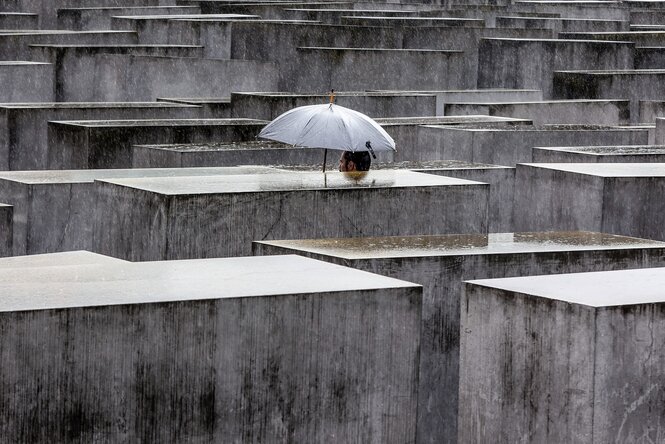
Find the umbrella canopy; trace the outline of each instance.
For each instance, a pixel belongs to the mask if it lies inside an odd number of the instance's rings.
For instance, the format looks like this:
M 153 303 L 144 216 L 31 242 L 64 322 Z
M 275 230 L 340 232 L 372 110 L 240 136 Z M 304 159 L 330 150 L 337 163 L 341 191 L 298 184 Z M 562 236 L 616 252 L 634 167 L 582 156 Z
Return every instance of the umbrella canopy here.
M 259 137 L 303 147 L 332 149 L 350 151 L 369 151 L 374 157 L 374 152 L 383 151 L 396 151 L 394 140 L 384 129 L 368 116 L 353 110 L 332 103 L 330 104 L 312 105 L 295 108 L 277 117 L 260 132 Z

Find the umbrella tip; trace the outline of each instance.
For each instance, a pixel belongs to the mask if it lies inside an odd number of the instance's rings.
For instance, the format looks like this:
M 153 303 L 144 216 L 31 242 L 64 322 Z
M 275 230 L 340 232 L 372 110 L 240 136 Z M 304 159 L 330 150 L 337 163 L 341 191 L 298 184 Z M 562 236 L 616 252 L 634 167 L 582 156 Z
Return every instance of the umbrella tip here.
M 330 104 L 333 104 L 335 99 L 334 89 L 331 89 L 329 94 Z

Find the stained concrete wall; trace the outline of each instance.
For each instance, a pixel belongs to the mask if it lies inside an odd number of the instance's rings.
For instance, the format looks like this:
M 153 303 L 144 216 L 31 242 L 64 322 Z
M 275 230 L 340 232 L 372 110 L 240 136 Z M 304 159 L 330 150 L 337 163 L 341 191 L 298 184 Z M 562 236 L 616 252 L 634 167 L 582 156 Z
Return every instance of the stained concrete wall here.
M 94 180 L 111 178 L 191 176 L 272 172 L 271 168 L 198 168 L 194 169 L 182 168 L 173 169 L 125 170 L 120 169 L 104 170 L 24 171 L 0 173 L 0 200 L 13 205 L 12 255 L 20 255 L 82 250 L 92 250 L 92 243 L 95 202 Z
M 42 44 L 46 43 L 55 44 L 105 45 L 122 44 L 137 44 L 137 37 L 136 33 L 128 31 L 91 31 L 87 32 L 55 31 L 48 32 L 38 31 L 23 31 L 19 33 L 0 34 L 0 52 L 3 56 L 3 60 L 30 60 L 32 55 L 30 49 L 30 44 Z
M 420 310 L 422 290 L 415 285 L 355 271 L 292 256 L 268 260 L 256 258 L 178 263 L 146 264 L 115 263 L 22 270 L 19 276 L 14 269 L 0 271 L 3 282 L 21 301 L 18 309 L 4 308 L 1 313 L 0 382 L 0 431 L 5 439 L 15 442 L 79 441 L 183 442 L 200 441 L 351 441 L 401 443 L 414 442 L 416 408 Z M 293 290 L 276 290 L 285 274 L 295 281 L 313 282 L 305 276 L 306 271 L 356 281 L 358 290 L 335 284 L 323 276 L 324 283 L 287 285 Z M 238 270 L 254 268 L 263 274 L 264 294 L 251 278 L 238 277 Z M 374 282 L 376 289 L 362 284 L 362 278 Z M 178 279 L 186 279 L 188 289 L 177 283 Z M 217 285 L 217 278 L 228 282 L 223 288 Z M 144 282 L 145 288 L 137 289 L 136 282 Z M 57 279 L 57 286 L 43 283 Z M 73 299 L 81 305 L 69 306 Z
M 436 116 L 437 112 L 437 95 L 433 93 L 413 93 L 397 91 L 393 92 L 335 92 L 335 104 L 358 111 L 371 117 Z M 232 116 L 272 120 L 290 109 L 301 106 L 325 103 L 329 100 L 327 94 L 260 93 L 231 93 Z
M 0 61 L 0 102 L 4 103 L 19 102 L 50 102 L 54 100 L 54 91 L 53 86 L 54 68 L 52 64 L 48 63 L 29 62 L 19 61 Z
M 341 48 L 299 47 L 295 71 L 281 74 L 280 86 L 289 91 L 302 92 L 319 92 L 342 86 L 346 90 L 383 89 L 408 89 L 410 85 L 416 84 L 423 89 L 462 89 L 474 86 L 464 72 L 464 54 L 461 52 L 437 50 Z
M 316 165 L 322 169 L 323 160 L 327 158 L 326 165 L 328 170 L 336 171 L 338 167 L 340 152 L 331 150 L 326 156 L 323 149 L 304 148 L 269 142 L 257 141 L 253 142 L 212 143 L 179 145 L 133 145 L 132 150 L 132 168 L 171 168 L 216 166 L 221 167 L 243 165 Z
M 75 8 L 64 8 L 56 10 L 57 18 L 57 29 L 82 30 L 107 29 L 111 29 L 111 16 L 117 16 L 151 14 L 200 14 L 200 8 L 196 6 L 192 5 L 190 6 L 163 6 L 133 7 L 83 8 L 79 7 Z
M 514 205 L 514 223 L 517 230 L 531 231 L 552 230 L 587 230 L 626 235 L 659 240 L 665 239 L 665 222 L 661 216 L 665 213 L 665 204 L 661 198 L 665 184 L 665 165 L 657 163 L 653 164 L 642 163 L 638 164 L 521 164 L 517 166 Z
M 538 127 L 518 126 L 511 128 L 459 128 L 429 125 L 418 128 L 418 151 L 413 153 L 416 160 L 454 159 L 470 162 L 509 166 L 513 166 L 521 162 L 532 162 L 532 147 L 562 146 L 617 145 L 648 145 L 648 134 L 647 130 L 620 129 L 604 127 L 546 126 Z
M 0 12 L 0 29 L 5 30 L 15 30 L 38 29 L 38 16 L 35 14 L 23 12 Z
M 537 101 L 526 103 L 504 103 L 500 104 L 490 103 L 485 104 L 451 103 L 445 105 L 444 115 L 491 115 L 531 119 L 535 125 L 556 124 L 599 125 L 626 125 L 630 123 L 630 102 L 626 100 L 563 100 L 561 101 Z
M 239 177 L 171 178 L 167 181 L 155 179 L 109 180 L 96 182 L 96 201 L 93 251 L 117 257 L 140 261 L 248 255 L 251 251 L 251 241 L 259 239 L 359 236 L 376 235 L 416 235 L 440 233 L 487 233 L 489 185 L 480 183 L 403 171 L 371 171 L 366 175 L 356 177 L 335 173 L 297 173 Z
M 267 122 L 247 119 L 196 119 L 180 120 L 173 119 L 167 120 L 89 121 L 59 121 L 49 122 L 48 137 L 48 169 L 87 169 L 110 168 L 132 168 L 132 144 L 186 143 L 215 141 L 220 142 L 238 142 L 254 140 Z M 34 165 L 32 169 L 38 169 L 39 165 Z
M 631 100 L 631 118 L 634 123 L 638 122 L 640 100 L 660 100 L 665 99 L 665 70 L 609 70 L 599 71 L 562 71 L 554 72 L 553 87 L 553 96 L 558 99 L 602 99 L 620 97 Z
M 655 138 L 655 144 L 665 144 L 665 118 L 657 117 L 656 117 L 655 121 L 656 125 Z
M 497 27 L 504 28 L 520 28 L 529 29 L 533 28 L 540 29 L 551 29 L 557 32 L 601 32 L 605 31 L 610 32 L 625 31 L 629 31 L 630 22 L 618 20 L 606 20 L 579 18 L 528 17 L 511 16 L 506 16 L 502 17 L 497 17 L 495 23 Z
M 662 282 L 653 269 L 584 274 L 576 277 L 564 275 L 552 279 L 526 278 L 475 281 L 466 284 L 463 302 L 461 332 L 459 442 L 481 441 L 504 442 L 636 442 L 641 439 L 662 440 L 663 392 L 660 386 L 663 356 L 661 348 L 654 348 L 650 338 L 661 338 L 665 332 L 662 327 L 665 316 L 662 302 L 657 298 L 651 303 L 640 302 L 611 306 L 571 303 L 563 292 L 556 298 L 556 288 L 545 292 L 547 297 L 509 289 L 524 282 L 545 282 L 552 286 L 570 277 L 583 288 L 585 280 L 608 293 L 615 293 L 611 287 L 619 275 L 627 282 Z M 623 299 L 641 299 L 632 288 L 627 292 L 624 287 Z
M 478 88 L 532 88 L 541 89 L 545 99 L 558 98 L 553 89 L 553 70 L 607 69 L 633 69 L 635 44 L 626 42 L 581 41 L 518 39 L 482 39 L 479 47 Z M 619 96 L 602 98 L 619 98 Z
M 13 241 L 13 205 L 0 204 L 0 257 L 11 256 L 13 253 L 12 249 Z
M 200 108 L 195 106 L 169 103 L 142 102 L 130 102 L 128 103 L 70 103 L 0 104 L 0 170 L 21 170 L 33 168 L 43 169 L 47 166 L 48 153 L 47 122 L 51 120 L 158 118 L 199 118 Z
M 458 372 L 460 356 L 460 337 L 468 333 L 460 329 L 460 312 L 465 318 L 464 303 L 459 303 L 464 280 L 497 277 L 520 276 L 648 267 L 665 265 L 663 257 L 665 244 L 590 233 L 503 233 L 484 236 L 458 236 L 403 238 L 317 239 L 298 241 L 271 241 L 254 243 L 254 254 L 298 254 L 418 283 L 424 286 L 423 302 L 418 423 L 418 443 L 455 443 L 457 434 L 458 390 L 477 393 L 479 389 L 467 386 L 469 378 L 464 372 L 481 373 L 487 379 L 501 378 L 500 370 L 488 372 L 480 360 L 467 359 L 468 365 L 475 366 L 473 370 L 465 368 Z M 477 442 L 476 438 L 460 428 L 460 443 Z M 496 323 L 508 324 L 511 319 L 499 315 L 496 310 L 484 313 L 496 318 Z M 490 386 L 475 401 L 496 392 Z M 460 418 L 460 426 L 468 425 L 472 418 Z M 503 442 L 523 442 L 518 439 L 511 439 Z M 473 416 L 467 409 L 463 415 Z M 480 442 L 495 441 L 489 438 Z
M 58 86 L 62 93 L 56 96 L 63 101 L 120 101 L 153 100 L 159 97 L 169 96 L 194 97 L 212 97 L 216 96 L 229 97 L 232 91 L 274 90 L 277 86 L 278 72 L 272 63 L 243 60 L 222 60 L 145 56 L 103 54 L 94 56 L 94 70 L 78 73 L 81 75 L 65 77 Z M 79 82 L 94 83 L 98 87 L 93 89 L 78 89 Z

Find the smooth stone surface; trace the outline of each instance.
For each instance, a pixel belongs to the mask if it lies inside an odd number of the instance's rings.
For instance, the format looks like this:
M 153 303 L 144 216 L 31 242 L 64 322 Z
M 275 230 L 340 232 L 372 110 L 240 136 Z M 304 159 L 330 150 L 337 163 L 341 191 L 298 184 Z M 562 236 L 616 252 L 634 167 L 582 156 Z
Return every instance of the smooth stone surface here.
M 471 281 L 466 284 L 463 302 L 461 332 L 459 440 L 463 442 L 476 441 L 521 442 L 527 437 L 534 442 L 638 442 L 642 440 L 661 441 L 665 399 L 662 385 L 664 352 L 658 344 L 664 334 L 665 268 L 585 273 Z
M 477 182 L 406 171 L 379 171 L 360 173 L 282 172 L 275 174 L 187 178 L 114 179 L 96 182 L 96 203 L 93 251 L 131 260 L 149 260 L 236 256 L 250 254 L 252 240 L 283 238 L 335 237 L 373 235 L 443 234 L 452 232 L 473 233 L 486 233 L 489 185 Z
M 461 374 L 458 370 L 460 326 L 460 296 L 464 279 L 490 278 L 661 266 L 665 265 L 665 243 L 598 233 L 580 232 L 546 232 L 542 233 L 491 233 L 487 236 L 471 235 L 387 237 L 371 237 L 336 239 L 281 240 L 254 242 L 254 254 L 298 254 L 418 283 L 424 285 L 420 371 L 418 443 L 456 442 L 457 396 Z
M 347 442 L 359 437 L 366 442 L 414 442 L 415 434 L 419 324 L 422 289 L 417 285 L 295 256 L 144 263 L 118 262 L 92 265 L 43 267 L 30 270 L 0 268 L 0 288 L 6 297 L 0 303 L 0 318 L 5 332 L 0 339 L 2 393 L 0 397 L 0 426 L 6 439 L 25 437 L 32 441 L 69 441 L 74 426 L 81 440 L 141 441 L 166 442 L 199 440 L 216 441 L 254 439 L 258 441 L 326 441 L 331 437 Z
M 76 251 L 20 256 L 13 256 L 0 259 L 0 269 L 15 269 L 26 268 L 30 269 L 44 267 L 61 267 L 112 263 L 125 262 L 119 259 L 106 256 L 84 250 Z

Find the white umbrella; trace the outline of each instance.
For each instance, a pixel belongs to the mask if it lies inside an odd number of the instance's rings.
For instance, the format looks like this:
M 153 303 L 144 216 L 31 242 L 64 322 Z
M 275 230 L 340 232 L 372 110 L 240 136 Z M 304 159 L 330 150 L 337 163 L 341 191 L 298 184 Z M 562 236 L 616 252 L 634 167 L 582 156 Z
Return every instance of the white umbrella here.
M 356 111 L 332 103 L 327 104 L 304 106 L 292 109 L 279 116 L 260 131 L 259 137 L 303 147 L 342 150 L 355 152 L 360 151 L 369 151 L 372 156 L 376 158 L 374 153 L 380 151 L 396 151 L 394 140 L 381 126 L 369 117 Z

